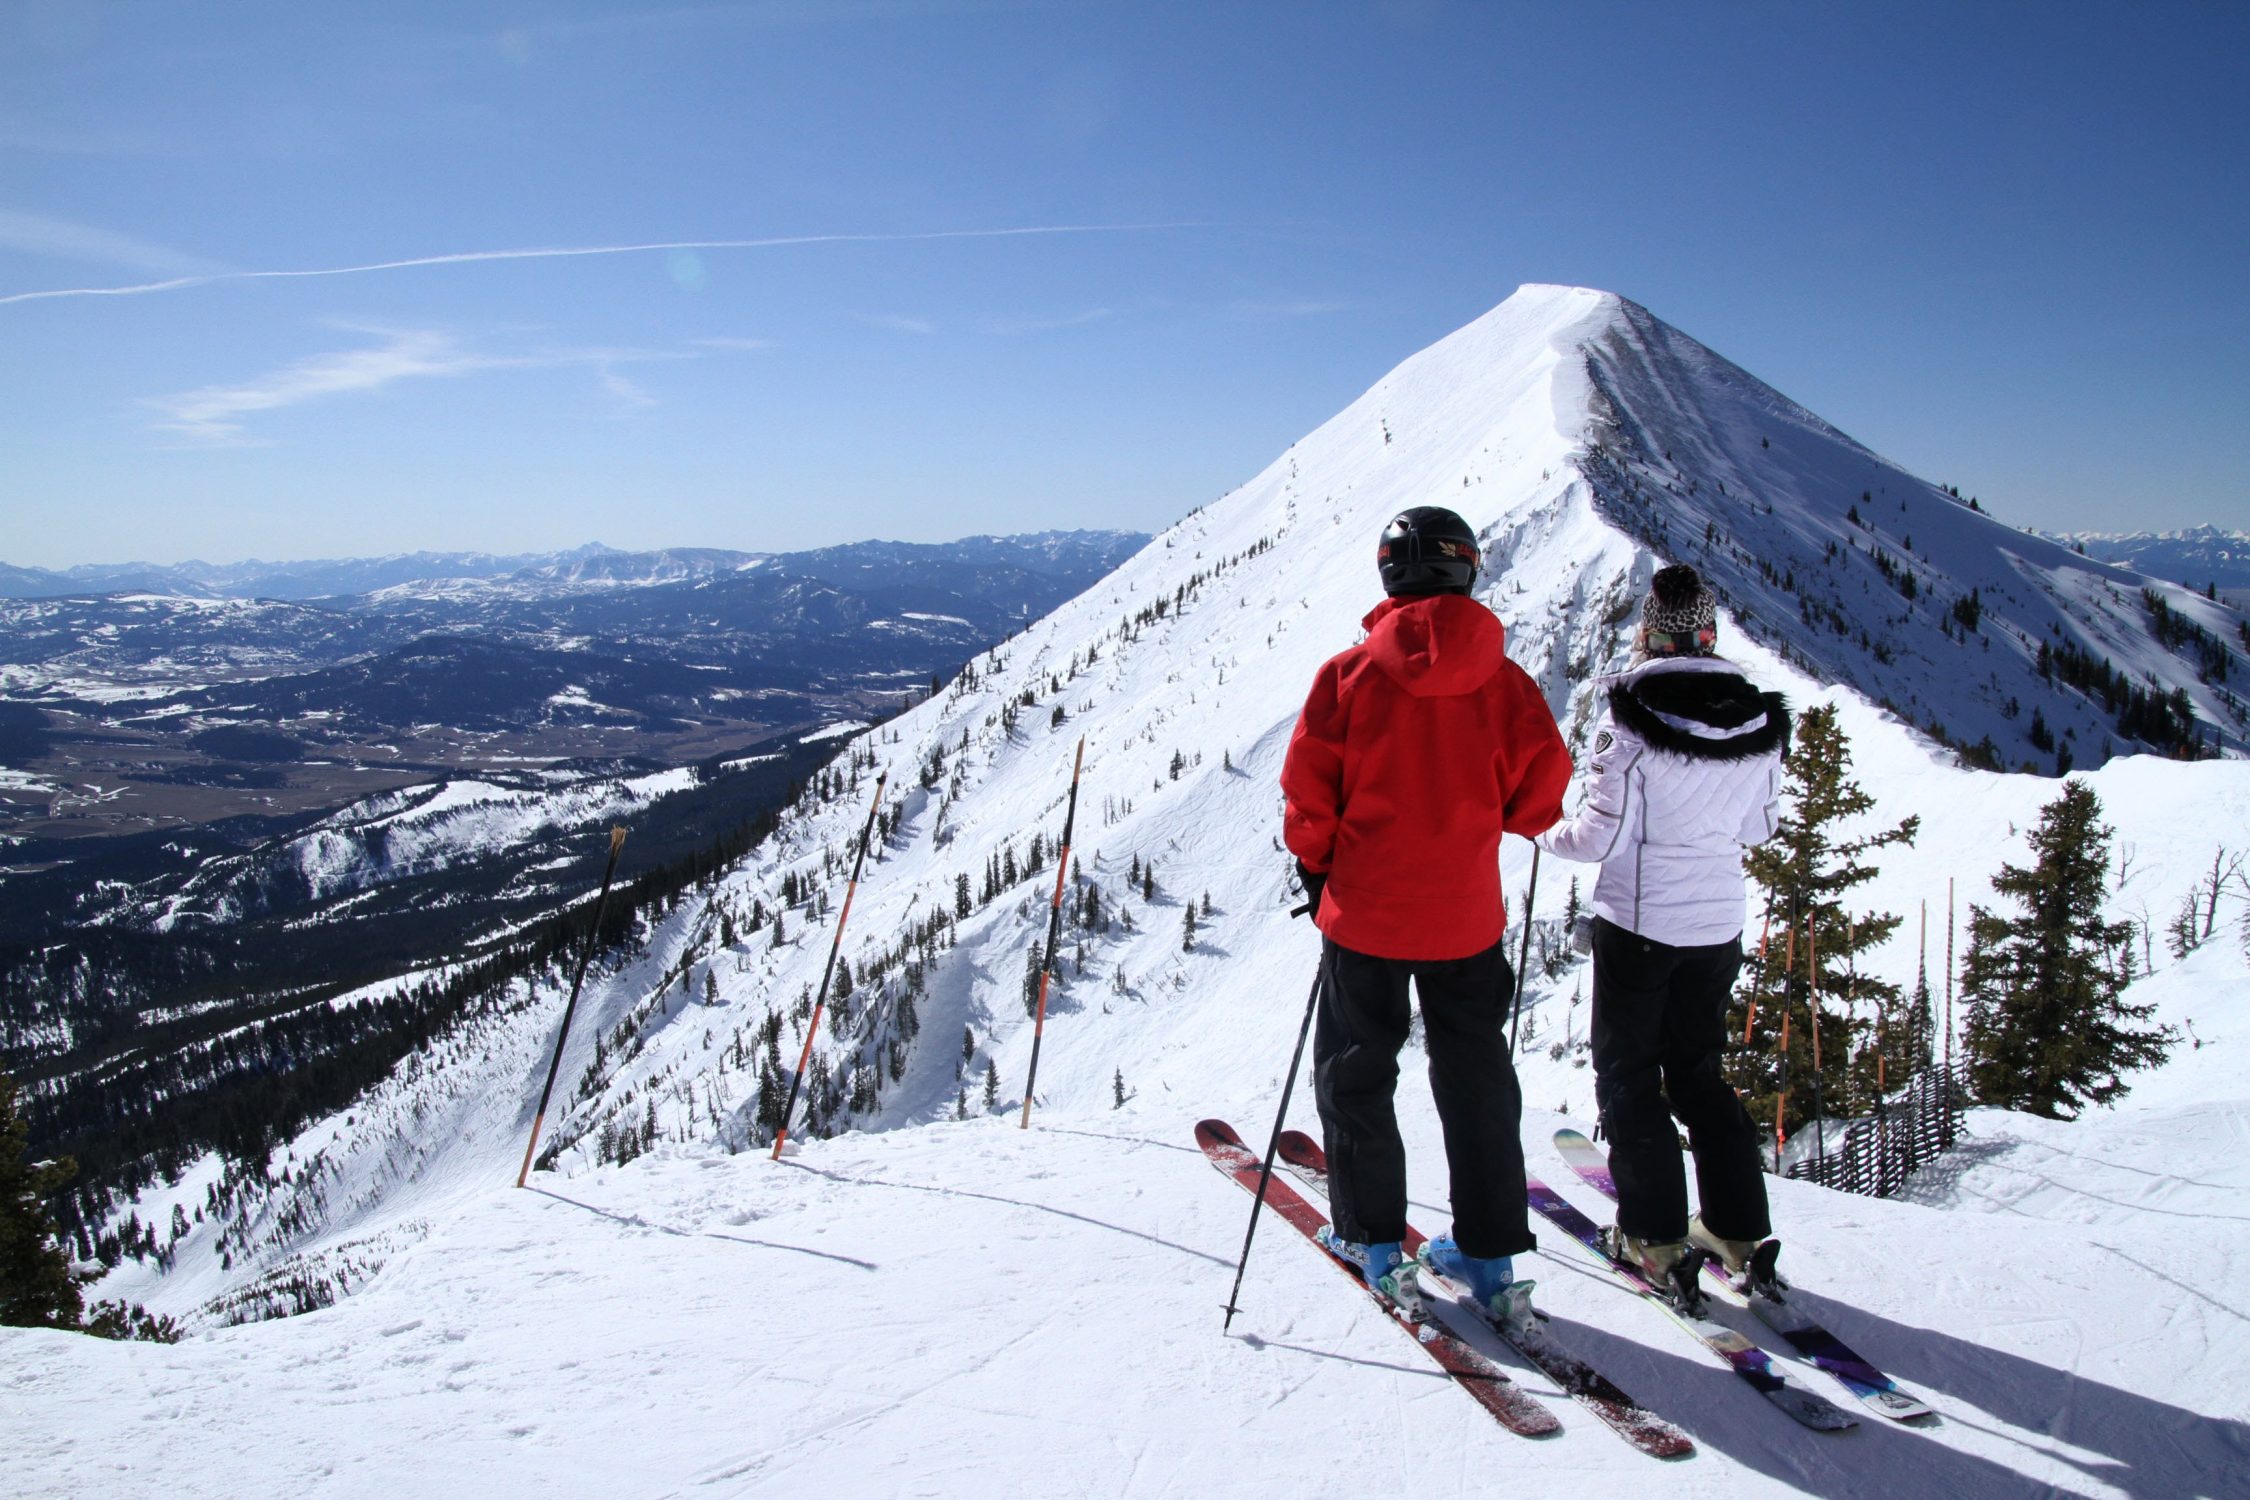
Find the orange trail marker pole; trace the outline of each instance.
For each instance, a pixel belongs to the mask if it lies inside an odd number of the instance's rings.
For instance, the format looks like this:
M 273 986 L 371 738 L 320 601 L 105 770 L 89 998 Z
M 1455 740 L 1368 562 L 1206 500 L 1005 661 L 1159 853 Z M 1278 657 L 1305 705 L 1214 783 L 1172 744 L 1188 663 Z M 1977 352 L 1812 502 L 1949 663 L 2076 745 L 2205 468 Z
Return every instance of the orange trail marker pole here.
M 1786 1026 L 1786 987 L 1793 973 L 1794 943 L 1795 932 L 1792 925 L 1785 933 L 1784 979 L 1785 985 L 1783 1004 Z M 1754 989 L 1746 1010 L 1743 1045 L 1748 1046 L 1751 1040 L 1756 1010 L 1756 993 Z M 1766 936 L 1762 933 L 1760 946 L 1761 976 L 1766 975 Z M 1767 920 L 1770 926 L 1770 910 Z
M 1816 1138 L 1816 1157 L 1824 1161 L 1826 1127 L 1819 1016 L 1816 915 L 1807 917 L 1808 967 L 1808 1008 L 1814 1071 L 1813 1086 L 1818 1134 Z
M 1946 963 L 1944 1061 L 1947 1077 L 1947 1090 L 1952 1089 L 1951 1070 L 1953 1057 L 1954 939 L 1954 879 L 1949 877 L 1946 946 Z
M 1035 1014 L 1034 1038 L 1019 1128 L 1027 1130 L 1032 1108 L 1033 1094 L 1043 1034 L 1044 1016 L 1059 934 L 1062 898 L 1069 863 L 1085 742 L 1082 735 L 1077 746 L 1048 929 L 1045 942 Z
M 770 1159 L 779 1160 L 787 1137 L 789 1123 L 808 1066 L 825 1005 L 825 1001 L 840 952 L 841 942 L 872 835 L 887 779 L 887 770 L 879 776 L 874 795 L 862 832 L 844 902 L 840 910 L 832 944 L 817 994 L 815 1005 L 783 1115 L 778 1123 Z
M 1785 941 L 1789 956 L 1785 964 L 1784 980 L 1785 986 L 1781 999 L 1782 1019 L 1777 1043 L 1778 1067 L 1778 1085 L 1775 1111 L 1776 1171 L 1781 1170 L 1781 1153 L 1786 1143 L 1784 1115 L 1790 1080 L 1790 1036 L 1793 1011 L 1789 1003 L 1788 987 L 1794 983 L 1793 964 L 1795 929 L 1793 920 Z
M 1928 1003 L 1927 968 L 1928 926 L 1927 898 L 1920 902 L 1917 991 L 1920 1001 L 1926 1007 Z M 1909 1042 L 1920 1054 L 1918 1064 L 1926 1065 L 1929 1060 L 1927 1032 L 1922 1032 L 1918 1038 L 1910 1036 Z M 1921 1023 L 1928 1026 L 1933 1021 L 1925 1008 Z M 1911 1028 L 1912 1018 L 1910 1010 L 1909 1023 Z
M 590 931 L 575 974 L 545 1083 L 535 1117 L 516 1186 L 521 1188 L 525 1186 L 558 1072 L 584 976 L 599 938 L 601 922 L 620 852 L 627 836 L 626 827 L 619 825 L 612 828 L 608 860 Z

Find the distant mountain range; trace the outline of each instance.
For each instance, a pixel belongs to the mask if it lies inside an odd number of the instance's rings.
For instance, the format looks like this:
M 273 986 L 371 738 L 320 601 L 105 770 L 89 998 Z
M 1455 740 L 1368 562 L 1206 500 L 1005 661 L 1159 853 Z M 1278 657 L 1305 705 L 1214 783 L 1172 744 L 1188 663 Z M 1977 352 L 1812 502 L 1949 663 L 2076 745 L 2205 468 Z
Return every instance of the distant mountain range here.
M 565 551 L 506 555 L 477 552 L 418 552 L 378 557 L 267 562 L 253 559 L 219 565 L 190 560 L 179 564 L 126 563 L 81 565 L 60 571 L 0 564 L 0 597 L 39 598 L 89 594 L 141 593 L 210 599 L 327 599 L 420 584 L 504 580 L 525 584 L 660 583 L 731 571 L 773 555 L 702 548 L 625 552 L 594 543 Z
M 334 600 L 384 593 L 442 597 L 500 591 L 525 596 L 606 587 L 660 585 L 734 573 L 782 558 L 806 568 L 853 566 L 868 570 L 903 560 L 941 557 L 1003 559 L 1030 571 L 1069 572 L 1081 565 L 1089 547 L 1101 548 L 1109 537 L 1147 537 L 1138 533 L 1085 531 L 974 537 L 941 545 L 870 541 L 792 554 L 691 547 L 628 552 L 594 543 L 563 551 L 519 554 L 420 551 L 379 557 L 268 562 L 255 559 L 223 564 L 201 562 L 89 564 L 58 570 L 0 564 L 0 598 L 49 598 L 103 594 L 153 594 L 191 599 Z
M 201 590 L 382 584 L 363 592 L 302 599 L 128 589 L 0 599 L 0 868 L 52 856 L 51 841 L 242 816 L 293 816 L 333 807 L 386 785 L 539 764 L 622 757 L 647 766 L 694 764 L 771 734 L 891 710 L 1107 574 L 1147 542 L 1140 533 L 1090 530 L 919 544 L 874 541 L 787 555 L 692 549 L 633 554 L 591 547 L 529 559 L 457 554 L 299 565 L 286 577 L 246 564 L 207 570 L 181 585 Z
M 2056 539 L 2080 549 L 2089 557 L 2128 566 L 2138 572 L 2200 589 L 2214 582 L 2220 590 L 2250 590 L 2250 532 L 2204 525 L 2170 532 L 2077 532 L 2056 534 Z

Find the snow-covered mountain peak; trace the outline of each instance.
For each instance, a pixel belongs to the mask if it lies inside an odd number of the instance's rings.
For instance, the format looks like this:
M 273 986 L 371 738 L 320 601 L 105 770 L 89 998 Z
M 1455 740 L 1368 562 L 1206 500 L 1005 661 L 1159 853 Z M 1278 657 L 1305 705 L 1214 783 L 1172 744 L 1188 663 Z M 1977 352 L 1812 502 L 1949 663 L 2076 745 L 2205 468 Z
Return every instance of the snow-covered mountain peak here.
M 2234 746 L 2223 682 L 2204 683 L 2152 634 L 2142 579 L 2009 529 L 1899 469 L 1630 301 L 1584 288 L 1532 287 L 1400 365 L 1232 493 L 1189 514 L 1092 587 L 997 647 L 916 708 L 838 744 L 838 757 L 752 855 L 663 908 L 588 986 L 548 1125 L 552 1164 L 567 1175 L 648 1151 L 731 1152 L 758 1139 L 761 1100 L 797 1057 L 877 768 L 890 771 L 881 829 L 842 947 L 849 972 L 822 1024 L 796 1128 L 802 1137 L 938 1123 L 981 1110 L 988 1075 L 1000 1106 L 1019 1100 L 1031 1042 L 1023 980 L 1046 921 L 1073 745 L 1087 742 L 1061 962 L 1037 1093 L 1042 1111 L 1105 1110 L 1115 1092 L 1177 1098 L 1177 1111 L 1269 1107 L 1312 948 L 1306 925 L 1291 922 L 1275 778 L 1306 685 L 1379 597 L 1374 543 L 1388 517 L 1410 504 L 1451 505 L 1485 538 L 1489 569 L 1479 588 L 1575 742 L 1597 722 L 1597 675 L 1623 662 L 1642 589 L 1660 559 L 1695 562 L 1729 602 L 1721 646 L 1799 700 L 1824 692 L 1847 707 L 1889 794 L 1951 776 L 1946 794 L 1972 802 L 1894 904 L 1944 888 L 1938 861 L 1987 877 L 2047 781 L 1973 773 L 1868 705 L 1889 699 L 1912 721 L 2015 763 L 2043 758 L 2036 735 L 2094 765 L 2124 743 L 2116 715 L 2057 666 L 2067 650 L 2127 663 L 2135 682 L 2179 668 L 2201 735 Z M 235 1266 L 266 1268 L 305 1244 L 426 1208 L 442 1184 L 511 1176 L 561 995 L 549 979 L 492 1007 L 444 1051 L 445 1067 L 408 1070 L 301 1144 L 294 1186 L 237 1208 Z M 2217 604 L 2160 591 L 2173 619 L 2233 630 Z M 1585 1078 L 1562 1067 L 1542 1103 L 1584 1102 Z M 1502 855 L 1512 899 L 1529 854 L 1513 840 Z M 1914 972 L 1904 944 L 1880 963 L 1896 979 Z M 224 1283 L 204 1252 L 205 1291 Z M 1561 875 L 1541 892 L 1559 910 Z

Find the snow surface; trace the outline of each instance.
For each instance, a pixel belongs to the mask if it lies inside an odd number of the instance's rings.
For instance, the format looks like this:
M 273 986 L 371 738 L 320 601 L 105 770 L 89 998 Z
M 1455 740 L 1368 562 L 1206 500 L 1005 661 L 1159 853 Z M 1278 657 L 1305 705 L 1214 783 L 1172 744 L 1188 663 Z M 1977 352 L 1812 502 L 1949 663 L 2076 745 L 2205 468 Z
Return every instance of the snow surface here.
M 546 1128 L 558 1168 L 511 1189 L 563 997 L 558 980 L 516 988 L 277 1156 L 239 1208 L 194 1227 L 169 1275 L 128 1262 L 99 1289 L 187 1317 L 198 1331 L 172 1349 L 0 1330 L 0 1411 L 34 1495 L 145 1489 L 180 1495 L 623 1494 L 1212 1495 L 1639 1491 L 1688 1495 L 2250 1494 L 2250 1085 L 2250 976 L 2230 900 L 2214 940 L 2135 987 L 2197 1038 L 2118 1106 L 2071 1126 L 1980 1112 L 1968 1142 L 1891 1203 L 1776 1182 L 1776 1220 L 1819 1315 L 1939 1409 L 1938 1425 L 1827 1437 L 1796 1429 L 1665 1323 L 1591 1274 L 1556 1237 L 1526 1265 L 1562 1337 L 1703 1445 L 1686 1465 L 1656 1466 L 1562 1401 L 1563 1436 L 1538 1445 L 1502 1433 L 1278 1220 L 1262 1228 L 1232 1337 L 1218 1326 L 1249 1200 L 1193 1150 L 1193 1121 L 1217 1113 L 1262 1142 L 1304 1007 L 1316 940 L 1289 917 L 1274 778 L 1303 687 L 1375 598 L 1371 541 L 1389 513 L 1428 500 L 1462 509 L 1499 562 L 1484 591 L 1571 733 L 1598 720 L 1586 677 L 1618 659 L 1624 619 L 1657 560 L 1614 519 L 1635 454 L 1767 451 L 1714 413 L 1767 410 L 1786 474 L 1763 546 L 1815 545 L 1837 521 L 1799 491 L 1857 489 L 1875 456 L 1607 294 L 1535 286 L 1403 366 L 1229 497 L 1192 514 L 1103 582 L 983 658 L 948 692 L 837 747 L 891 768 L 896 831 L 869 861 L 844 945 L 858 973 L 998 852 L 1059 831 L 1074 742 L 1087 738 L 1076 869 L 1135 929 L 1071 935 L 1046 1030 L 1032 1130 L 1013 1129 L 1032 1038 L 1016 989 L 1052 889 L 1052 866 L 957 923 L 918 1003 L 920 1034 L 876 1109 L 778 1165 L 740 1148 L 756 1079 L 728 1048 L 819 980 L 830 928 L 793 908 L 779 948 L 764 930 L 720 947 L 717 913 L 778 907 L 785 872 L 842 901 L 843 864 L 873 778 L 795 805 L 774 838 L 591 975 Z M 1887 854 L 1867 899 L 1909 917 L 1874 970 L 1911 980 L 1917 903 L 1931 902 L 1930 972 L 1942 978 L 1946 878 L 1965 916 L 2058 783 L 1971 770 L 1880 707 L 1857 667 L 1826 687 L 1727 618 L 1722 647 L 1797 702 L 1836 701 L 1880 819 L 1925 815 L 1918 846 Z M 2250 842 L 2250 762 L 2117 758 L 2090 775 L 2131 864 L 2112 909 L 2163 926 L 2220 844 Z M 1545 1144 L 1556 1125 L 1592 1125 L 1577 967 L 1529 987 L 1525 1136 L 1535 1170 L 1597 1213 Z M 352 1293 L 326 1311 L 228 1329 L 219 1310 L 260 1278 L 350 1263 Z M 2040 583 L 2024 632 L 2097 627 L 2129 640 L 2131 574 L 2052 607 L 2043 541 L 2005 554 Z M 2043 689 L 2013 645 L 1981 676 L 1914 667 L 1919 702 L 1976 714 Z M 1420 1227 L 1445 1224 L 1437 1126 L 1411 1057 L 1400 1096 Z M 844 1029 L 818 1042 L 831 1067 L 880 1054 L 898 1013 L 863 990 Z M 656 1150 L 624 1169 L 596 1163 L 600 1132 L 656 1119 Z M 1976 516 L 1943 534 L 1962 571 L 1999 555 Z M 158 1223 L 216 1182 L 192 1176 L 143 1200 Z M 1676 526 L 1701 535 L 1707 496 L 1681 481 Z M 1542 870 L 1539 916 L 1560 914 L 1569 867 Z M 1154 859 L 1155 903 L 1125 889 L 1129 862 Z M 1510 899 L 1524 887 L 1529 849 L 1502 852 Z M 980 1101 L 988 1060 L 1002 1080 L 995 1116 Z M 1301 1082 L 1290 1121 L 1317 1128 Z

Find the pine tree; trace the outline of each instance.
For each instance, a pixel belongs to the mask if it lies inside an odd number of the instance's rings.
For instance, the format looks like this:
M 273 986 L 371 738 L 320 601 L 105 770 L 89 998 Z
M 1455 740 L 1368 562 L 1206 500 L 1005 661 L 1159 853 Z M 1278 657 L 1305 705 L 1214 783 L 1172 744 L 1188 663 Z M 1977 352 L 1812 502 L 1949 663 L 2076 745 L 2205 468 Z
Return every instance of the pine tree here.
M 1961 982 L 1968 1010 L 1964 1041 L 1975 1091 L 1981 1101 L 2057 1119 L 2074 1117 L 2088 1104 L 2107 1104 L 2127 1091 L 2122 1073 L 2162 1062 L 2176 1039 L 2170 1028 L 2147 1025 L 2155 1004 L 2126 1005 L 2119 951 L 2130 947 L 2132 923 L 2104 921 L 2102 907 L 2108 879 L 2110 827 L 2100 822 L 2101 804 L 2089 785 L 2073 778 L 2028 834 L 2036 860 L 2030 869 L 2005 864 L 1993 886 L 2019 908 L 2013 916 L 1972 905 Z
M 1185 909 L 1182 942 L 1182 951 L 1189 952 L 1194 951 L 1196 932 L 1195 907 L 1191 904 Z
M 11 1077 L 0 1073 L 0 1325 L 79 1328 L 84 1315 L 82 1279 L 58 1239 L 46 1202 L 76 1173 L 76 1163 L 69 1157 L 34 1163 L 27 1160 L 29 1124 L 17 1108 L 17 1085 Z
M 965 871 L 956 875 L 954 894 L 954 915 L 956 919 L 964 919 L 971 915 L 972 911 L 969 879 Z
M 999 1084 L 996 1062 L 988 1058 L 984 1087 L 984 1104 L 988 1113 L 997 1107 Z
M 973 1060 L 976 1048 L 973 1029 L 965 1024 L 962 1041 L 961 1056 L 961 1065 L 964 1070 Z
M 1121 1066 L 1115 1070 L 1113 1077 L 1113 1109 L 1121 1109 L 1126 1101 L 1127 1096 L 1122 1077 Z
M 1027 1016 L 1036 1014 L 1043 971 L 1041 951 L 1036 945 L 1028 950 L 1022 984 L 1022 996 Z
M 1735 1054 L 1734 1075 L 1754 1119 L 1770 1123 L 1780 1102 L 1785 1133 L 1812 1117 L 1817 1100 L 1833 1118 L 1850 1114 L 1858 1104 L 1872 1105 L 1873 1054 L 1859 1067 L 1859 1042 L 1872 1028 L 1862 1011 L 1896 1006 L 1898 986 L 1857 973 L 1857 958 L 1887 941 L 1902 919 L 1893 913 L 1850 910 L 1845 900 L 1878 872 L 1867 856 L 1888 845 L 1913 843 L 1920 821 L 1912 815 L 1889 827 L 1845 837 L 1842 825 L 1858 824 L 1876 805 L 1852 777 L 1850 743 L 1831 704 L 1804 712 L 1786 762 L 1783 792 L 1788 808 L 1773 839 L 1746 855 L 1745 872 L 1764 892 L 1777 923 L 1764 962 L 1747 965 L 1730 1011 L 1729 1036 L 1749 1039 Z M 1817 1092 L 1814 1078 L 1815 1018 L 1820 1066 Z

